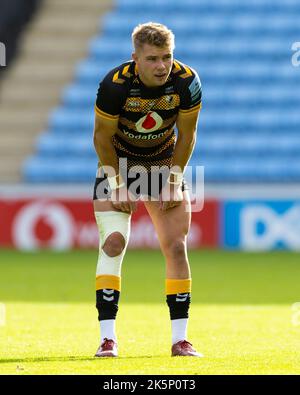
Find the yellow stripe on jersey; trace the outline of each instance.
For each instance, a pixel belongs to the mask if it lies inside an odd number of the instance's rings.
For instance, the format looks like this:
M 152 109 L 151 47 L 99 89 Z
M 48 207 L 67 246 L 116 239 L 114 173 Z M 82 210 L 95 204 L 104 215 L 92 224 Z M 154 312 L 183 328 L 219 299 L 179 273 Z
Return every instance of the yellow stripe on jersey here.
M 164 95 L 156 99 L 143 99 L 139 97 L 128 97 L 124 106 L 125 111 L 136 112 L 148 113 L 149 111 L 160 110 L 170 110 L 176 108 L 180 103 L 180 98 L 178 94 L 170 94 L 168 95 Z
M 166 279 L 165 285 L 165 289 L 166 295 L 171 295 L 179 293 L 184 293 L 191 292 L 191 285 L 192 281 L 190 277 L 189 279 Z
M 193 75 L 191 70 L 186 66 L 184 66 L 184 71 L 185 69 L 186 73 L 180 75 L 180 77 L 184 79 L 189 77 Z
M 173 63 L 175 67 L 173 71 L 174 74 L 180 71 L 181 69 L 181 67 L 174 59 Z
M 112 289 L 116 290 L 120 292 L 121 290 L 121 278 L 117 276 L 111 275 L 99 275 L 97 276 L 96 277 L 96 290 L 105 289 Z
M 192 71 L 191 70 L 188 66 L 184 66 L 184 68 L 187 74 L 192 75 Z
M 123 75 L 128 78 L 129 78 L 133 75 L 129 72 L 128 72 L 130 65 L 126 65 L 128 66 L 125 66 L 122 72 L 122 76 Z
M 103 118 L 111 120 L 117 120 L 119 117 L 119 115 L 112 115 L 105 112 L 101 110 L 95 105 L 95 111 L 97 114 L 98 115 Z
M 124 75 L 128 72 L 130 65 L 126 65 L 128 66 L 125 66 L 122 72 L 123 76 Z
M 113 82 L 115 82 L 119 77 L 119 71 L 118 71 L 114 74 L 113 78 Z
M 191 114 L 195 112 L 198 112 L 202 107 L 202 103 L 199 103 L 198 105 L 190 109 L 186 110 L 180 109 L 179 112 L 180 114 L 187 115 Z
M 119 77 L 119 71 L 118 71 L 114 74 L 113 78 L 113 82 L 115 83 L 122 84 L 126 81 L 124 79 L 120 78 Z

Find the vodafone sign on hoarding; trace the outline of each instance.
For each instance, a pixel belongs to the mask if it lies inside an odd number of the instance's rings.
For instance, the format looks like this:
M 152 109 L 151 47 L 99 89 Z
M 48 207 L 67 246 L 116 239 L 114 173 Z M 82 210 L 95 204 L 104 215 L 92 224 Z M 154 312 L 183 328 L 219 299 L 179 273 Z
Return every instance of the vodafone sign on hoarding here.
M 31 250 L 45 248 L 60 250 L 65 250 L 73 248 L 98 248 L 98 231 L 94 217 L 92 201 L 85 199 L 38 199 L 0 199 L 0 246 L 17 248 L 23 250 Z M 191 248 L 206 247 L 218 247 L 219 236 L 218 221 L 218 203 L 210 201 L 205 203 L 204 211 L 198 213 L 194 213 L 189 236 L 188 243 Z M 134 248 L 159 248 L 159 243 L 152 223 L 143 204 L 139 204 L 138 211 L 132 216 L 132 228 L 129 247 Z
M 56 203 L 49 203 L 41 201 L 26 205 L 19 210 L 12 224 L 12 235 L 15 246 L 20 249 L 30 250 L 39 248 L 45 246 L 56 249 L 67 249 L 73 247 L 73 232 L 75 228 L 75 224 L 72 217 L 67 209 L 63 205 Z
M 98 231 L 95 225 L 92 202 L 86 199 L 39 199 L 5 200 L 0 200 L 0 216 L 1 220 L 0 235 L 0 246 L 13 247 L 24 250 L 47 248 L 58 250 L 65 250 L 77 247 L 94 247 L 98 242 Z

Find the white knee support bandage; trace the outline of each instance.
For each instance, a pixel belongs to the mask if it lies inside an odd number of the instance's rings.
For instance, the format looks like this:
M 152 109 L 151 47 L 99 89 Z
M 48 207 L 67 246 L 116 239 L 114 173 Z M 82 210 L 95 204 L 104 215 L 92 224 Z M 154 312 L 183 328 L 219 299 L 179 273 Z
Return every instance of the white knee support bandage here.
M 109 211 L 105 212 L 95 212 L 95 216 L 99 231 L 99 254 L 96 273 L 96 276 L 101 275 L 112 275 L 116 276 L 121 277 L 121 267 L 123 258 L 125 253 L 129 238 L 130 232 L 130 223 L 131 215 L 123 212 Z M 102 248 L 108 236 L 115 232 L 119 232 L 124 238 L 125 242 L 125 246 L 123 250 L 120 255 L 113 257 L 108 256 L 103 250 Z

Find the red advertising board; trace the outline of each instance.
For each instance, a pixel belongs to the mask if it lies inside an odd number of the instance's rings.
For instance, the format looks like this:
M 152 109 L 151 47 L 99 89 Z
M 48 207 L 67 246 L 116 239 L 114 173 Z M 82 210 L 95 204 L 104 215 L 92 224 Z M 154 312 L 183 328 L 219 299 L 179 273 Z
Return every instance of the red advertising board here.
M 98 230 L 94 218 L 92 202 L 87 199 L 63 199 L 49 198 L 45 199 L 40 198 L 15 199 L 0 199 L 0 247 L 12 247 L 25 250 L 45 248 L 52 248 L 58 250 L 77 248 L 98 248 Z M 206 201 L 202 211 L 192 213 L 192 221 L 188 241 L 189 248 L 210 247 L 217 247 L 219 243 L 219 206 L 217 201 Z M 158 242 L 155 231 L 144 205 L 140 202 L 137 212 L 133 215 L 129 248 L 158 248 Z

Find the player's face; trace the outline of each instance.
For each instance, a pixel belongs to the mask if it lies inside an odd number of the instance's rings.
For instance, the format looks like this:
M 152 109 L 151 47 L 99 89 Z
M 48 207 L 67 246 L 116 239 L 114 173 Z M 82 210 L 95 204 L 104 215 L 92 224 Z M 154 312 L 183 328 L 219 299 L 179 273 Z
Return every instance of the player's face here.
M 155 46 L 144 44 L 142 48 L 132 55 L 133 59 L 136 63 L 138 68 L 138 73 L 141 80 L 146 86 L 151 87 L 157 87 L 161 86 L 165 84 L 168 78 L 172 68 L 173 58 L 173 52 L 171 47 L 167 46 L 162 48 Z

